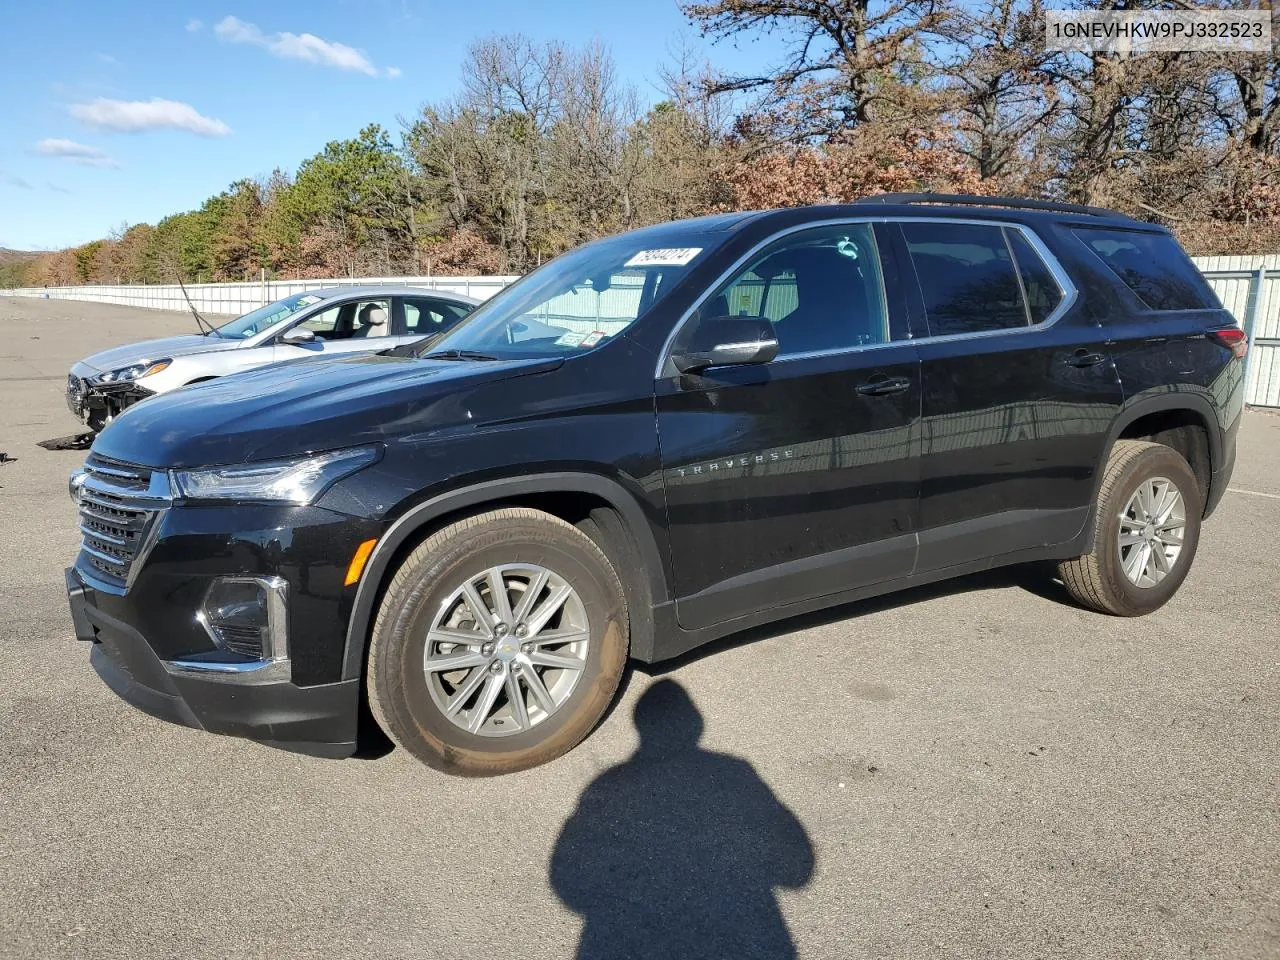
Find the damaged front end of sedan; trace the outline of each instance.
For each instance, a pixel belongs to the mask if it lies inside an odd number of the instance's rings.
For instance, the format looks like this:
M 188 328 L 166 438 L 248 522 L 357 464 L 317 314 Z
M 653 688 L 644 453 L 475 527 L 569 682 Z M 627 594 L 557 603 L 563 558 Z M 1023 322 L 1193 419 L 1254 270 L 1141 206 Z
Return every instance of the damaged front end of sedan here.
M 162 371 L 173 361 L 167 359 L 141 360 L 128 366 L 104 372 L 94 371 L 81 364 L 74 366 L 68 376 L 65 400 L 71 412 L 94 432 L 100 431 L 126 408 L 155 394 L 139 382 L 143 378 Z

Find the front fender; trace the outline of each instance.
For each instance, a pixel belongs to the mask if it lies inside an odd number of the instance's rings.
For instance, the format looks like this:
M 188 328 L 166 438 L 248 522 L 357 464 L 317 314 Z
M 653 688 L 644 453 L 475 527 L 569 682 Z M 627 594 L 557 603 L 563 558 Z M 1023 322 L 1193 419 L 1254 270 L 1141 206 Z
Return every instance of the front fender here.
M 524 495 L 544 493 L 582 493 L 599 497 L 614 507 L 625 523 L 639 552 L 642 568 L 648 576 L 653 603 L 658 604 L 669 598 L 661 555 L 650 523 L 640 503 L 618 483 L 604 476 L 585 472 L 561 471 L 485 481 L 445 492 L 420 503 L 397 518 L 379 540 L 367 563 L 359 584 L 348 624 L 343 661 L 342 680 L 361 677 L 368 640 L 382 584 L 390 572 L 390 565 L 404 543 L 417 538 L 440 517 L 465 509 L 498 503 Z

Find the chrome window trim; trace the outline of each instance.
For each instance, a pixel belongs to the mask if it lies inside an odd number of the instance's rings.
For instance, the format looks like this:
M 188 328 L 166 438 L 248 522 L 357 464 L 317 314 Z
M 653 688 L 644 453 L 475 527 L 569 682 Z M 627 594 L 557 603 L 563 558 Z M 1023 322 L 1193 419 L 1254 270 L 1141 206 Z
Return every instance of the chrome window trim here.
M 770 366 L 777 364 L 800 360 L 846 355 L 895 347 L 899 348 L 913 344 L 916 340 L 905 339 L 872 344 L 865 344 L 815 351 L 810 351 L 780 356 L 774 360 L 769 362 Z
M 720 274 L 680 317 L 663 344 L 655 370 L 655 380 L 679 376 L 679 371 L 666 372 L 670 364 L 670 351 L 678 334 L 696 311 L 730 278 L 765 247 L 783 238 L 802 231 L 821 227 L 858 224 L 945 223 L 979 225 L 1018 230 L 1042 259 L 1063 295 L 1059 304 L 1042 322 L 1028 326 L 952 334 L 915 337 L 878 344 L 869 344 L 779 357 L 769 364 L 878 349 L 906 344 L 940 343 L 997 336 L 1023 335 L 1047 329 L 1055 324 L 1075 303 L 1079 295 L 1078 290 L 1064 269 L 1033 229 L 1022 223 L 991 218 L 921 217 L 878 217 L 869 216 L 825 219 L 791 226 L 768 236 L 749 249 Z M 881 267 L 881 285 L 885 283 Z

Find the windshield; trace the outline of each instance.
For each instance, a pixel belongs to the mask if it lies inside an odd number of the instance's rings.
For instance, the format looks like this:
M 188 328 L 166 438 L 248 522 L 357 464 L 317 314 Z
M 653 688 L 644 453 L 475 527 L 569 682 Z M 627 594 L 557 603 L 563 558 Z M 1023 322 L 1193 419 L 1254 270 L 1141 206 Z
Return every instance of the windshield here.
M 314 293 L 296 295 L 268 304 L 216 328 L 217 335 L 224 338 L 241 339 L 251 337 L 273 326 L 279 322 L 321 301 L 324 298 Z
M 700 257 L 724 240 L 723 235 L 711 236 L 682 233 L 675 237 L 664 233 L 660 243 L 648 232 L 626 235 L 586 245 L 554 259 L 483 304 L 456 328 L 430 343 L 429 357 L 449 353 L 508 359 L 564 356 L 584 352 L 619 335 L 663 298 Z

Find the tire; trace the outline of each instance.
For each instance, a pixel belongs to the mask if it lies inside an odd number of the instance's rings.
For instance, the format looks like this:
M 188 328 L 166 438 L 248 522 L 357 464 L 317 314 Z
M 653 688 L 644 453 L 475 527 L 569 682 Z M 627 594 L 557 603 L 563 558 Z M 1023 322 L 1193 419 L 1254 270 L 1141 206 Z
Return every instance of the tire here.
M 370 646 L 366 681 L 371 712 L 395 743 L 431 767 L 462 776 L 492 776 L 530 768 L 564 755 L 588 735 L 610 705 L 624 671 L 629 647 L 628 617 L 623 588 L 611 561 L 586 534 L 552 515 L 528 508 L 505 508 L 462 519 L 438 531 L 413 550 L 397 570 L 380 603 Z M 540 616 L 565 586 L 571 591 L 543 628 L 536 625 Z M 428 670 L 424 661 L 429 655 L 437 667 L 455 657 L 467 664 L 451 671 Z M 511 616 L 503 618 L 490 574 L 497 575 Z M 534 659 L 581 663 L 577 670 L 534 665 Z M 519 624 L 515 622 L 526 594 L 537 585 L 538 590 Z M 556 647 L 556 636 L 585 636 L 586 640 Z M 539 631 L 517 641 L 517 627 Z M 506 684 L 512 684 L 521 697 L 517 706 Z M 456 645 L 437 639 L 445 635 L 465 641 Z M 486 632 L 479 624 L 486 615 L 494 625 Z M 535 695 L 534 680 L 550 700 Z M 491 691 L 495 677 L 501 678 L 502 688 Z M 465 585 L 470 584 L 476 595 L 469 601 Z
M 1106 465 L 1094 514 L 1094 547 L 1089 554 L 1060 563 L 1058 572 L 1072 599 L 1089 609 L 1118 616 L 1140 616 L 1162 607 L 1180 587 L 1191 567 L 1198 544 L 1203 507 L 1199 484 L 1186 460 L 1169 446 L 1145 441 L 1121 440 L 1115 443 Z M 1166 495 L 1161 481 L 1167 481 L 1182 499 L 1181 543 L 1171 560 L 1176 531 L 1141 522 L 1146 516 L 1141 505 L 1129 512 L 1140 487 L 1154 483 L 1155 489 L 1146 501 L 1158 508 Z M 1164 540 L 1146 541 L 1151 561 L 1140 553 L 1150 530 L 1159 536 L 1163 529 Z M 1126 560 L 1139 572 L 1137 581 L 1126 570 Z M 1127 541 L 1138 540 L 1123 547 L 1120 539 L 1123 530 Z M 1168 522 L 1177 523 L 1176 509 Z M 1159 568 L 1162 557 L 1168 572 Z

